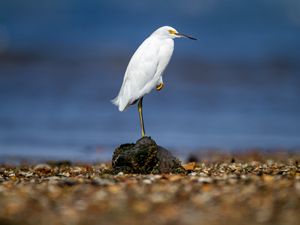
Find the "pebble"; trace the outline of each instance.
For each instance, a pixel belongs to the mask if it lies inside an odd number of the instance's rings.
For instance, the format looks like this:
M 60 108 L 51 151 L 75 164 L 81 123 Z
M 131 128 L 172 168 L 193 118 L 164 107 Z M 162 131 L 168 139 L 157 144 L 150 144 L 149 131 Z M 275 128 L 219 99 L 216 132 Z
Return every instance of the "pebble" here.
M 116 182 L 114 182 L 110 179 L 101 178 L 97 177 L 98 178 L 94 178 L 92 181 L 92 184 L 95 185 L 103 186 L 110 185 L 114 184 Z
M 49 172 L 51 171 L 51 166 L 50 166 L 47 164 L 39 164 L 34 167 L 34 171 Z
M 209 177 L 200 177 L 198 180 L 198 182 L 203 183 L 212 183 L 213 179 Z
M 63 178 L 59 180 L 58 184 L 62 186 L 72 186 L 77 184 L 78 183 L 76 179 L 70 178 Z
M 151 184 L 152 183 L 151 179 L 144 179 L 143 182 L 145 184 Z

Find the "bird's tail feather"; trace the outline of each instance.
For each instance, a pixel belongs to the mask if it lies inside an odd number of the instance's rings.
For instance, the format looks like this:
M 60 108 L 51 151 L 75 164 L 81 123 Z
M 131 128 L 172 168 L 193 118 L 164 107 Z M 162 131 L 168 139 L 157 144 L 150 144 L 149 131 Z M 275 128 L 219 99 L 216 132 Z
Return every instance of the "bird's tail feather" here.
M 123 103 L 119 97 L 118 95 L 117 97 L 110 101 L 112 102 L 112 103 L 118 107 L 119 111 L 124 111 L 125 107 L 126 109 L 127 103 L 126 105 L 124 104 Z
M 112 99 L 111 102 L 113 104 L 117 106 L 119 105 L 119 101 L 117 96 L 116 98 Z

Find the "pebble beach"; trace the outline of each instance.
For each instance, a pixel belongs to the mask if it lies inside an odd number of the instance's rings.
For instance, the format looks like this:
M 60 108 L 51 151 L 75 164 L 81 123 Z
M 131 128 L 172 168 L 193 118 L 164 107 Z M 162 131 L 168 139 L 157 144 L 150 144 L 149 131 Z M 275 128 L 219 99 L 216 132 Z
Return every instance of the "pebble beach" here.
M 183 165 L 187 172 L 183 174 L 126 174 L 122 173 L 112 174 L 110 163 L 87 164 L 64 162 L 47 162 L 33 165 L 29 164 L 11 165 L 4 164 L 0 166 L 0 224 L 55 224 L 103 224 L 107 225 L 114 224 L 181 224 L 194 225 L 211 224 L 237 224 L 283 224 L 288 225 L 299 224 L 300 214 L 300 178 L 299 153 L 295 152 L 291 154 L 282 154 L 272 153 L 265 155 L 257 153 L 235 155 L 216 153 L 203 157 L 197 162 L 190 162 Z

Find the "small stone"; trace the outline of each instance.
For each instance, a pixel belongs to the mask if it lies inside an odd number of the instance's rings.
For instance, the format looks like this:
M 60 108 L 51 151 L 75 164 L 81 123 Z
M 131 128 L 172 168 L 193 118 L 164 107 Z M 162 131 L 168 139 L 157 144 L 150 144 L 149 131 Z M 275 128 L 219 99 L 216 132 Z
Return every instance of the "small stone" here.
M 33 176 L 33 172 L 25 171 L 21 171 L 20 170 L 19 175 L 21 175 L 25 177 L 29 177 Z
M 142 181 L 144 182 L 142 183 L 147 184 L 151 184 L 153 182 L 149 179 L 146 179 Z
M 64 178 L 59 180 L 59 185 L 64 186 L 73 186 L 78 183 L 75 179 L 69 178 Z
M 196 176 L 198 174 L 195 172 L 193 172 L 188 175 L 192 176 Z
M 196 163 L 195 162 L 192 162 L 182 165 L 183 168 L 188 171 L 193 171 L 195 169 Z
M 173 182 L 181 180 L 183 177 L 180 175 L 170 175 L 169 177 L 169 181 Z
M 209 177 L 200 177 L 198 180 L 198 182 L 203 183 L 212 183 L 213 179 Z
M 43 172 L 47 172 L 45 173 L 50 172 L 51 172 L 51 166 L 50 166 L 47 164 L 39 164 L 34 167 L 34 171 Z
M 75 167 L 72 169 L 72 173 L 77 173 L 78 175 L 81 171 L 82 173 L 82 168 L 78 167 Z
M 55 181 L 61 179 L 59 177 L 55 176 L 52 176 L 45 178 L 50 181 Z
M 68 172 L 63 172 L 58 175 L 65 177 L 70 177 L 70 173 Z

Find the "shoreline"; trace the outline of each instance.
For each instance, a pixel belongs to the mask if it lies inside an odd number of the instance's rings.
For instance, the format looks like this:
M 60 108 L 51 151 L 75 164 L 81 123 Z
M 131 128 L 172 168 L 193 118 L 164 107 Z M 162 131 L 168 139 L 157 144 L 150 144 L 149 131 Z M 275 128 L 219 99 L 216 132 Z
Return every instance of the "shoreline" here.
M 235 157 L 242 159 L 246 157 L 249 160 L 263 160 L 269 157 L 286 159 L 289 157 L 295 158 L 300 156 L 300 147 L 286 148 L 264 148 L 260 147 L 228 149 L 214 148 L 206 148 L 188 149 L 185 152 L 185 148 L 168 148 L 172 154 L 178 158 L 184 163 L 189 162 L 191 158 L 197 161 L 205 160 L 210 162 L 215 159 L 229 160 Z M 52 162 L 64 162 L 68 161 L 69 164 L 96 164 L 109 162 L 111 160 L 114 148 L 108 149 L 110 150 L 97 149 L 93 151 L 74 151 L 76 152 L 66 151 L 65 153 L 57 152 L 51 152 L 51 154 L 26 151 L 15 152 L 11 153 L 5 152 L 0 153 L 0 165 L 29 165 Z M 115 146 L 116 149 L 119 146 Z

